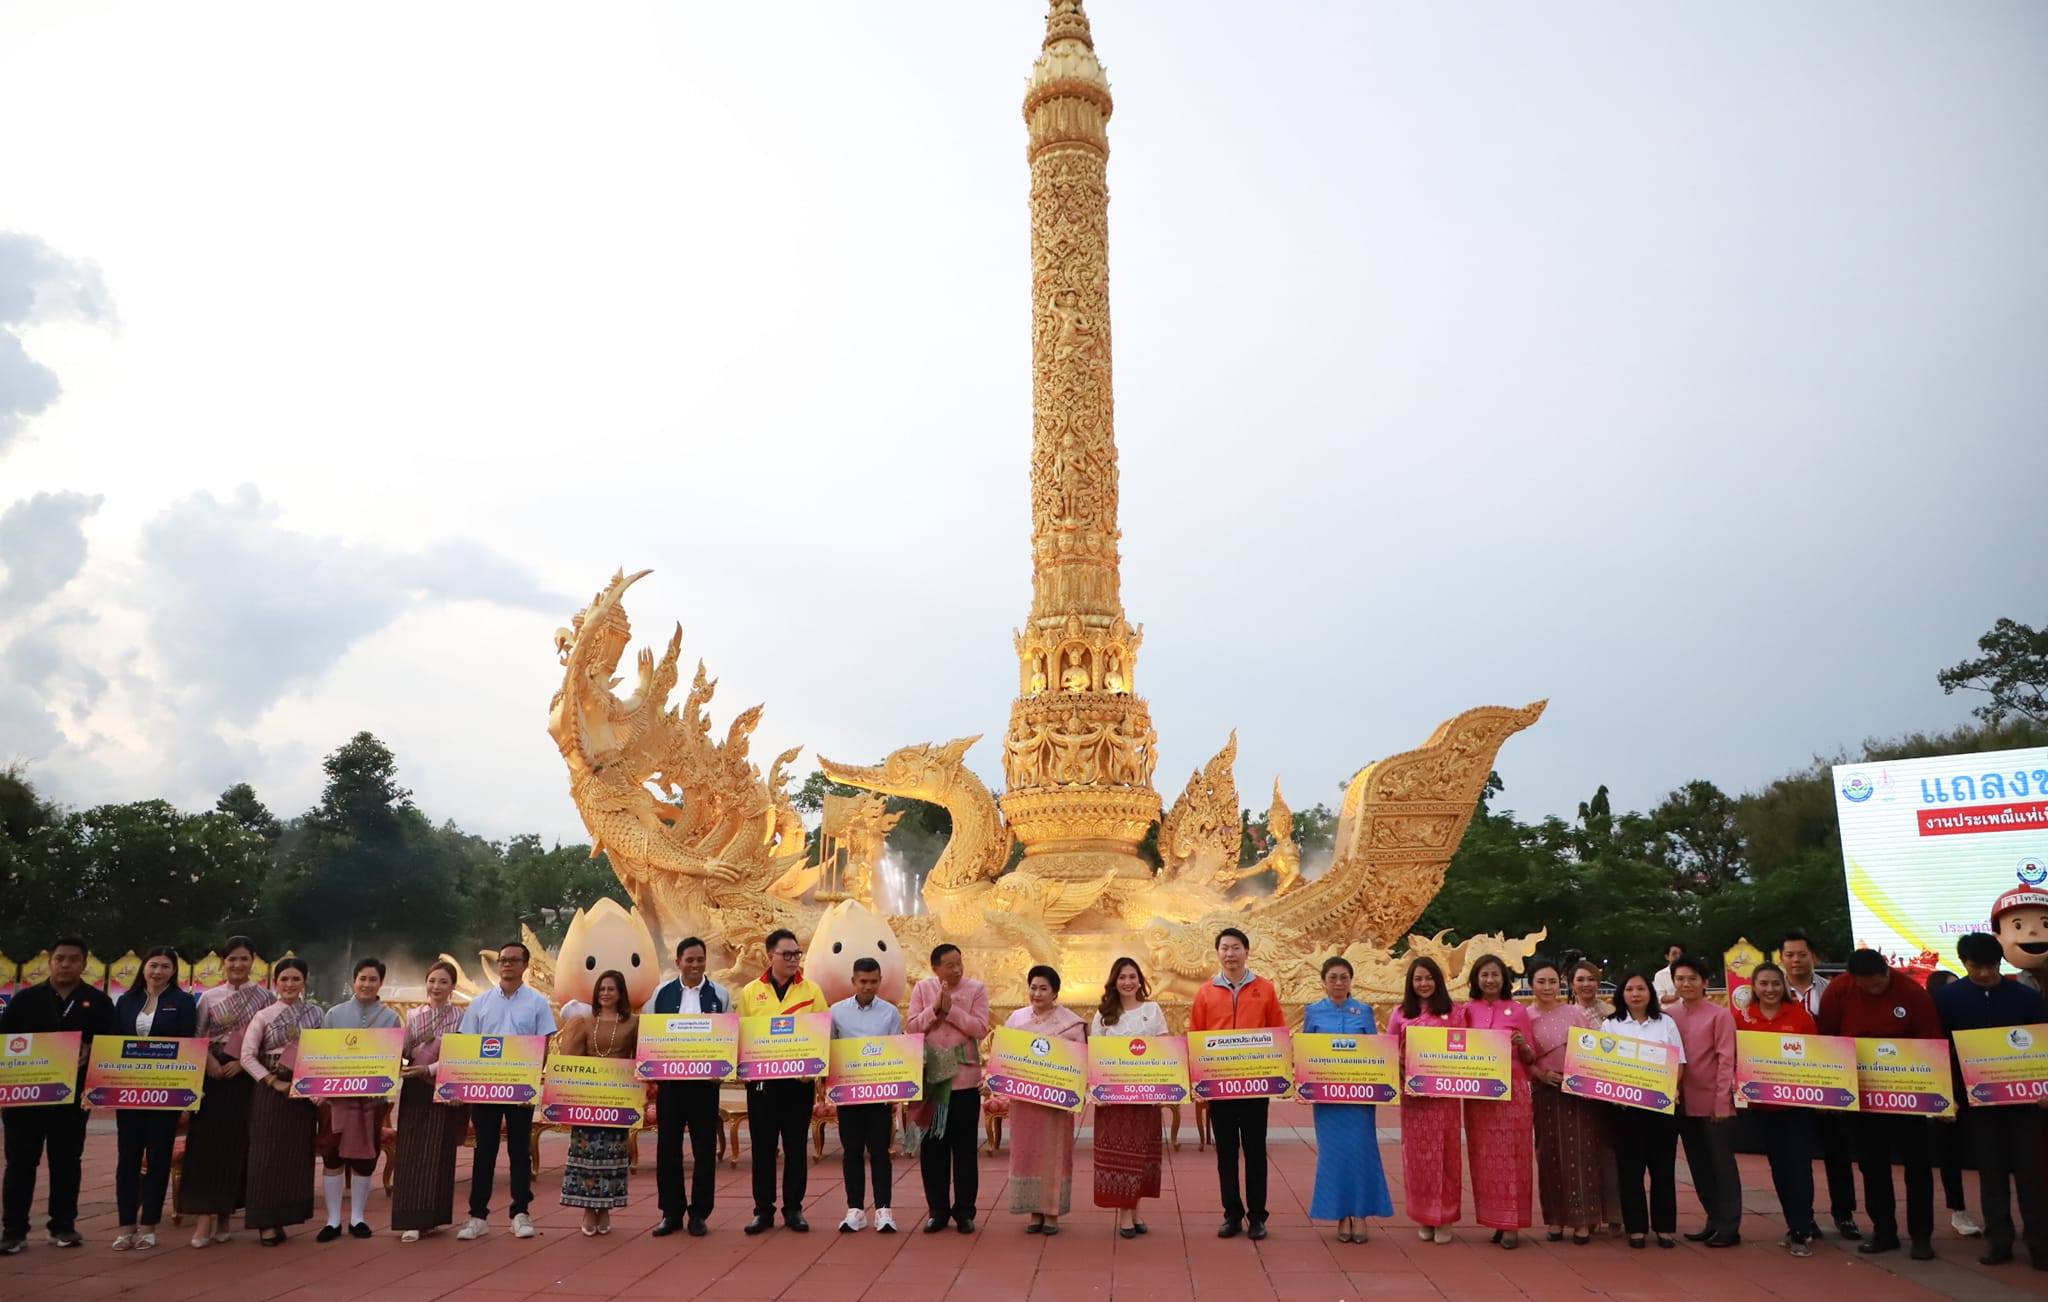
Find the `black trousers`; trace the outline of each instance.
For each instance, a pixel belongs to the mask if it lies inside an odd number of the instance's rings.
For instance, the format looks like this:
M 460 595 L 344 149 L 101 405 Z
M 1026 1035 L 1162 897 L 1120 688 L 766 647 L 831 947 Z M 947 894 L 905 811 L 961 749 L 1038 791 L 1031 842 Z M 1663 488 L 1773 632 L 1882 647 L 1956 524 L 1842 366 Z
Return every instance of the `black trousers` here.
M 776 1205 L 776 1165 L 778 1144 L 781 1149 L 782 1179 L 782 1204 L 785 1216 L 801 1215 L 807 1180 L 807 1143 L 816 1089 L 811 1079 L 756 1082 L 747 1088 L 748 1119 L 755 1215 L 773 1216 Z
M 1816 1120 L 1826 1121 L 1803 1109 L 1758 1109 L 1752 1111 L 1761 1129 L 1773 1181 L 1789 1233 L 1818 1235 L 1814 1214 L 1815 1189 L 1813 1167 Z
M 0 1177 L 0 1236 L 23 1239 L 27 1235 L 38 1168 L 46 1151 L 50 1175 L 47 1224 L 50 1232 L 73 1232 L 75 1228 L 87 1114 L 74 1103 L 15 1107 L 0 1109 L 0 1124 L 4 1124 L 5 1177 Z
M 123 1110 L 116 1113 L 117 1147 L 116 1187 L 117 1221 L 118 1226 L 156 1226 L 160 1221 L 171 1172 L 179 1112 Z
M 716 1178 L 716 1151 L 719 1121 L 718 1102 L 719 1085 L 714 1081 L 663 1082 L 658 1085 L 657 1187 L 660 1212 L 665 1221 L 681 1222 L 686 1214 L 695 1220 L 707 1220 L 713 1209 Z M 686 1131 L 690 1141 L 693 1168 L 689 1199 L 685 1202 L 683 1144 Z
M 1952 1122 L 1933 1122 L 1933 1154 L 1940 1176 L 1946 1209 L 1953 1211 L 1967 1210 L 1966 1190 L 1963 1171 L 1964 1154 L 1968 1144 L 1965 1133 L 1967 1113 L 1966 1109 Z
M 1675 1234 L 1677 1226 L 1675 1167 L 1679 1131 L 1676 1117 L 1643 1109 L 1616 1107 L 1611 1122 L 1624 1227 L 1629 1235 L 1644 1235 L 1653 1230 L 1660 1234 Z M 1646 1203 L 1645 1179 L 1649 1189 Z
M 892 1172 L 890 1148 L 894 1127 L 893 1106 L 885 1103 L 844 1106 L 838 1108 L 839 1133 L 843 1151 L 842 1167 L 849 1209 L 865 1206 L 866 1176 L 871 1171 L 875 1194 L 874 1205 L 878 1210 L 892 1208 Z
M 474 1144 L 469 1209 L 470 1217 L 487 1220 L 493 1191 L 495 1169 L 500 1143 L 500 1128 L 504 1128 L 511 1190 L 510 1213 L 515 1216 L 527 1212 L 532 1199 L 531 1134 L 533 1107 L 520 1105 L 470 1104 L 469 1113 L 474 1132 Z
M 950 1095 L 943 1137 L 926 1136 L 920 1146 L 919 1159 L 929 1219 L 967 1222 L 974 1218 L 978 1192 L 978 1154 L 980 1123 L 980 1096 L 978 1088 L 955 1088 Z
M 1741 1217 L 1741 1189 L 1734 1151 L 1732 1118 L 1717 1121 L 1709 1117 L 1686 1116 L 1679 1118 L 1679 1131 L 1695 1192 L 1707 1219 L 1706 1229 L 1711 1233 L 1728 1236 L 1739 1235 Z
M 1989 1246 L 2011 1248 L 2016 1236 L 2011 1210 L 2011 1185 L 2016 1187 L 2029 1252 L 2034 1266 L 2048 1268 L 2048 1176 L 2042 1165 L 2044 1114 L 2039 1108 L 2023 1105 L 1966 1108 L 1961 1112 L 1964 1135 L 1977 1164 L 1985 1238 Z
M 1851 1134 L 1874 1239 L 1882 1244 L 1899 1242 L 1892 1174 L 1892 1154 L 1898 1152 L 1903 1167 L 1907 1198 L 1907 1231 L 1913 1240 L 1929 1238 L 1933 1230 L 1933 1167 L 1931 1123 L 1927 1118 L 1892 1114 L 1852 1114 Z
M 1852 1113 L 1827 1112 L 1817 1116 L 1817 1136 L 1828 1189 L 1831 1219 L 1838 1221 L 1851 1220 L 1857 1208 L 1853 1141 L 1851 1131 Z
M 1268 1173 L 1266 1147 L 1269 1110 L 1269 1099 L 1217 1100 L 1207 1105 L 1213 1135 L 1224 1219 L 1231 1222 L 1248 1218 L 1256 1224 L 1266 1221 Z M 1243 1180 L 1240 1194 L 1239 1165 L 1240 1149 L 1243 1155 Z

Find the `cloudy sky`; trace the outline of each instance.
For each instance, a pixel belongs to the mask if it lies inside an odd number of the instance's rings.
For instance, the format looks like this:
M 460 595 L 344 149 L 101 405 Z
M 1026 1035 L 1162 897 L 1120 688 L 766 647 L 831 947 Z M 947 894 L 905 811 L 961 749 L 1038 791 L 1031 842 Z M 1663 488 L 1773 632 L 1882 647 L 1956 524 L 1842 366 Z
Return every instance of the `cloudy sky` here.
M 284 814 L 317 796 L 320 757 L 359 728 L 386 738 L 428 812 L 489 834 L 581 835 L 543 719 L 558 672 L 549 637 L 616 566 L 654 568 L 629 605 L 644 642 L 676 622 L 722 683 L 716 716 L 765 700 L 761 752 L 801 743 L 846 760 L 1004 726 L 1015 670 L 1008 637 L 1027 609 L 1028 255 L 1021 91 L 1043 27 L 1039 3 L 191 6 L 16 0 L 0 10 L 0 753 L 69 803 L 165 796 L 195 808 L 244 778 Z M 1932 679 L 2001 614 L 2038 622 L 2048 581 L 2048 5 L 1985 2 L 1514 6 L 1095 2 L 1090 11 L 1114 88 L 1112 258 L 1127 606 L 1149 634 L 1137 677 L 1161 732 L 1167 795 L 1237 727 L 1240 789 L 1255 798 L 1277 773 L 1300 804 L 1469 705 L 1551 699 L 1550 715 L 1502 755 L 1509 805 L 1564 814 L 1602 781 L 1633 806 L 1700 775 L 1739 790 L 1866 737 L 1963 719 Z M 998 778 L 994 735 L 974 757 Z

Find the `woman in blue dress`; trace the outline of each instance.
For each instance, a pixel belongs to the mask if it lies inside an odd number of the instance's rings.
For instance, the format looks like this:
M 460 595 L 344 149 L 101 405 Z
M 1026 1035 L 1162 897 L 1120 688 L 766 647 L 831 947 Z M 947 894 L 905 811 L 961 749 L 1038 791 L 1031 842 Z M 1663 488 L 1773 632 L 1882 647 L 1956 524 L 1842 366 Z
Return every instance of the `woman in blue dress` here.
M 1375 1107 L 1369 1104 L 1321 1103 L 1312 1105 L 1317 1141 L 1317 1165 L 1310 1213 L 1311 1220 L 1336 1220 L 1339 1241 L 1366 1243 L 1365 1216 L 1390 1217 L 1393 1209 L 1377 1145 Z M 1371 1008 L 1350 998 L 1354 970 L 1343 957 L 1331 957 L 1322 965 L 1322 981 L 1327 996 L 1304 1009 L 1303 1032 L 1311 1034 L 1375 1034 L 1377 1029 Z

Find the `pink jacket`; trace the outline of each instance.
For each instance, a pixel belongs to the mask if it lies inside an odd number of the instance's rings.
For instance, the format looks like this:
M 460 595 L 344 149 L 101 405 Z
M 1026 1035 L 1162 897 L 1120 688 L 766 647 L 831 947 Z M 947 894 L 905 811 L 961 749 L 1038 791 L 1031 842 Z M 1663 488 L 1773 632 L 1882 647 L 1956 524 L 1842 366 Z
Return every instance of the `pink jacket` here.
M 1685 1063 L 1682 1069 L 1680 1114 L 1688 1117 L 1733 1117 L 1736 1040 L 1736 1025 L 1733 1015 L 1726 1009 L 1703 998 L 1689 1005 L 1683 1000 L 1664 1006 L 1664 1014 L 1676 1022 L 1685 1051 Z
M 935 1012 L 941 989 L 939 978 L 927 977 L 914 986 L 905 1023 L 906 1032 L 924 1034 L 928 1048 L 944 1050 L 964 1043 L 970 1045 L 967 1061 L 954 1074 L 955 1089 L 970 1089 L 980 1086 L 983 1068 L 979 1058 L 979 1042 L 990 1030 L 990 1007 L 988 991 L 984 983 L 964 976 L 952 993 L 948 1011 L 942 1020 Z

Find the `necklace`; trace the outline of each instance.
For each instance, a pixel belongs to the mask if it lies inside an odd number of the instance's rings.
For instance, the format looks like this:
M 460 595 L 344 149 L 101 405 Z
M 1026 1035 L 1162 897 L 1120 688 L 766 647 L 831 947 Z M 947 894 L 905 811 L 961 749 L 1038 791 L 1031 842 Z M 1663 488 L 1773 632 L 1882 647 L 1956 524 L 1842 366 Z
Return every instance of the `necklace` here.
M 617 1034 L 621 1019 L 614 1017 L 610 1023 L 610 1031 L 604 1043 L 599 1049 L 598 1056 L 610 1058 L 616 1042 Z M 597 1020 L 598 1028 L 604 1028 L 606 1019 L 600 1014 Z

